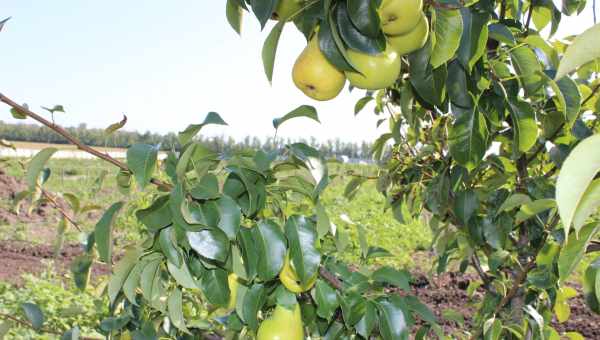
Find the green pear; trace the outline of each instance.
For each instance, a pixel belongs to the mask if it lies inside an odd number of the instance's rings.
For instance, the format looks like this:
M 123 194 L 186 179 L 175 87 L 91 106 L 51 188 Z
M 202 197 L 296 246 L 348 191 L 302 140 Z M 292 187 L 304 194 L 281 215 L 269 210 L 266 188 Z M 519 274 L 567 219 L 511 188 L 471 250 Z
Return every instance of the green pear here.
M 280 0 L 277 5 L 273 13 L 272 18 L 276 20 L 283 21 L 287 21 L 290 16 L 297 12 L 302 8 L 304 4 L 304 0 Z
M 420 21 L 423 4 L 423 0 L 383 0 L 381 5 L 378 11 L 380 18 L 383 32 L 388 35 L 398 35 L 407 33 L 413 29 Z
M 392 46 L 399 55 L 405 55 L 410 53 L 423 47 L 426 43 L 429 36 L 429 23 L 427 18 L 425 14 L 421 12 L 421 19 L 415 28 L 407 33 L 402 35 L 393 36 L 389 36 L 388 39 L 389 44 Z
M 304 340 L 304 335 L 302 319 L 300 310 L 300 306 L 296 304 L 293 311 L 285 307 L 277 305 L 272 316 L 261 323 L 257 333 L 257 340 Z
M 352 85 L 361 89 L 374 90 L 382 89 L 393 85 L 399 76 L 401 69 L 401 57 L 392 46 L 388 44 L 385 51 L 376 55 L 372 55 L 352 50 L 347 51 L 348 58 L 360 73 L 351 71 L 346 72 L 346 76 Z
M 329 100 L 334 98 L 340 93 L 344 86 L 345 82 L 345 78 L 344 73 L 335 68 L 327 59 L 321 51 L 319 47 L 317 35 L 312 38 L 307 46 L 299 56 L 293 67 L 292 76 L 295 85 L 305 94 L 309 97 L 321 101 Z

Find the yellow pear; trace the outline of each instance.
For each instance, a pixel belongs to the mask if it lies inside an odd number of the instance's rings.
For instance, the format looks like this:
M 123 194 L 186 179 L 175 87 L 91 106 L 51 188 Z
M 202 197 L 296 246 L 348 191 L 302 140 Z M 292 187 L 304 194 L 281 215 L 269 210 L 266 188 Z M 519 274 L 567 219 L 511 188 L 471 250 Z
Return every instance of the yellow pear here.
M 393 85 L 399 76 L 401 69 L 401 58 L 394 48 L 388 44 L 385 51 L 379 54 L 374 55 L 352 50 L 347 50 L 348 58 L 360 73 L 351 71 L 346 72 L 346 76 L 352 85 L 361 89 L 376 90 L 388 87 Z
M 285 287 L 290 291 L 294 293 L 301 293 L 310 290 L 314 285 L 316 281 L 318 276 L 317 271 L 310 279 L 306 284 L 302 284 L 297 274 L 292 266 L 288 256 L 286 256 L 283 268 L 279 275 L 280 280 Z
M 238 280 L 237 282 L 238 276 L 234 273 L 232 273 L 228 275 L 228 284 L 230 291 L 230 300 L 227 309 L 231 311 L 231 310 L 235 309 L 236 305 L 237 297 L 237 293 L 239 285 Z
M 344 86 L 345 82 L 345 78 L 344 73 L 335 68 L 326 58 L 319 48 L 317 35 L 311 39 L 309 43 L 297 59 L 292 70 L 292 77 L 295 85 L 307 96 L 316 100 L 323 101 L 333 99 L 340 93 Z
M 261 323 L 257 333 L 257 340 L 304 340 L 304 335 L 302 319 L 300 310 L 300 306 L 296 304 L 293 311 L 285 307 L 277 305 L 272 316 Z
M 415 28 L 406 34 L 394 36 L 389 36 L 388 39 L 389 44 L 392 46 L 399 55 L 405 55 L 410 53 L 421 48 L 426 44 L 429 34 L 429 25 L 428 20 L 425 14 L 421 12 L 421 19 Z
M 423 0 L 383 0 L 378 12 L 380 17 L 383 33 L 390 35 L 396 35 L 408 33 L 410 31 L 418 24 L 423 5 Z
M 280 0 L 277 5 L 273 13 L 272 18 L 276 20 L 284 21 L 288 21 L 288 18 L 292 15 L 297 12 L 302 8 L 304 4 L 304 0 Z
M 230 298 L 227 307 L 222 307 L 217 309 L 213 312 L 213 316 L 224 316 L 229 314 L 235 309 L 237 301 L 237 293 L 239 285 L 238 276 L 234 273 L 230 273 L 228 276 L 228 284 L 230 291 Z

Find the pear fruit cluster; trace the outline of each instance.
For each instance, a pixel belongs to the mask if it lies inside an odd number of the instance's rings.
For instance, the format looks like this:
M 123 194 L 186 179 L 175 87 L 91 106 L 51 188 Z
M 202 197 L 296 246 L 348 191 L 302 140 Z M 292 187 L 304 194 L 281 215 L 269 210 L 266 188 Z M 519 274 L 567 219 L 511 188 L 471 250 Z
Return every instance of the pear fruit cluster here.
M 351 49 L 346 50 L 346 57 L 355 70 L 342 72 L 333 65 L 322 52 L 319 45 L 318 34 L 314 34 L 303 51 L 298 57 L 293 67 L 292 74 L 293 81 L 297 88 L 310 98 L 320 101 L 325 101 L 335 98 L 343 89 L 347 79 L 353 87 L 369 90 L 377 90 L 392 86 L 399 77 L 401 70 L 401 57 L 423 47 L 429 36 L 429 22 L 423 11 L 423 0 L 383 0 L 378 10 L 382 30 L 386 38 L 386 48 L 378 54 L 371 54 Z M 302 8 L 303 0 L 281 0 L 278 5 L 274 14 L 281 20 L 285 20 L 293 13 Z

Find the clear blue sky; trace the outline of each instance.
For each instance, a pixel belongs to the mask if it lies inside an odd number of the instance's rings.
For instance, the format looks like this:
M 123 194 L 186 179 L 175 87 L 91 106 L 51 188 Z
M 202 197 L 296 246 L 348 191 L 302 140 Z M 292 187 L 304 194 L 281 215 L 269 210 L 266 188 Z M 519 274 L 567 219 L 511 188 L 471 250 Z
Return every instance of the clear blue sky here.
M 224 0 L 144 1 L 88 0 L 66 1 L 1 0 L 0 18 L 13 17 L 0 35 L 0 43 L 3 48 L 0 65 L 0 92 L 22 102 L 39 111 L 39 106 L 65 105 L 66 115 L 58 114 L 57 122 L 67 125 L 75 125 L 84 122 L 93 127 L 105 127 L 121 118 L 123 112 L 130 117 L 126 129 L 164 133 L 182 130 L 187 124 L 200 122 L 208 111 L 217 111 L 229 123 L 230 127 L 210 127 L 204 132 L 209 135 L 226 134 L 238 139 L 248 135 L 263 137 L 273 135 L 271 120 L 302 104 L 317 106 L 322 125 L 306 119 L 292 120 L 281 128 L 279 136 L 302 137 L 314 136 L 319 139 L 338 138 L 345 140 L 372 140 L 380 134 L 375 127 L 376 118 L 369 105 L 357 118 L 353 114 L 354 104 L 364 93 L 356 90 L 351 94 L 346 90 L 335 100 L 325 103 L 311 101 L 294 87 L 291 78 L 292 65 L 305 44 L 304 38 L 290 25 L 285 29 L 278 51 L 273 87 L 269 85 L 263 73 L 260 51 L 270 26 L 262 33 L 255 18 L 246 15 L 241 39 L 227 24 L 224 12 Z M 560 35 L 580 33 L 592 24 L 590 0 L 587 13 L 578 19 L 570 20 Z M 3 107 L 0 111 L 0 120 L 13 121 Z

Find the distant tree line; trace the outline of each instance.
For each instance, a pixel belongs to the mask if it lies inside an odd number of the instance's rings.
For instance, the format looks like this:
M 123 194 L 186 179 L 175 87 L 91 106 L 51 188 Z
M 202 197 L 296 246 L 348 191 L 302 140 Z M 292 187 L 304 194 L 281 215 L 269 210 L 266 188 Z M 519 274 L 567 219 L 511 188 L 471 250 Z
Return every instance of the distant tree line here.
M 280 138 L 274 139 L 270 137 L 262 139 L 248 136 L 241 140 L 236 140 L 231 137 L 220 136 L 210 137 L 199 136 L 199 141 L 207 145 L 217 152 L 233 152 L 248 149 L 261 149 L 268 152 L 274 150 L 280 149 L 287 144 L 298 142 L 303 142 L 319 150 L 327 157 L 334 157 L 338 158 L 345 156 L 351 159 L 365 160 L 370 158 L 369 153 L 373 144 L 366 142 L 345 142 L 338 139 L 321 142 L 314 138 L 295 140 L 288 138 Z M 84 143 L 91 146 L 98 146 L 126 148 L 133 144 L 140 143 L 159 145 L 162 150 L 179 149 L 179 143 L 176 133 L 161 134 L 148 132 L 142 133 L 135 131 L 118 131 L 107 136 L 105 129 L 87 128 L 86 124 L 81 124 L 76 127 L 69 127 L 65 129 Z M 67 144 L 66 140 L 48 128 L 42 126 L 30 124 L 13 124 L 0 121 L 0 138 L 13 141 L 46 143 Z

